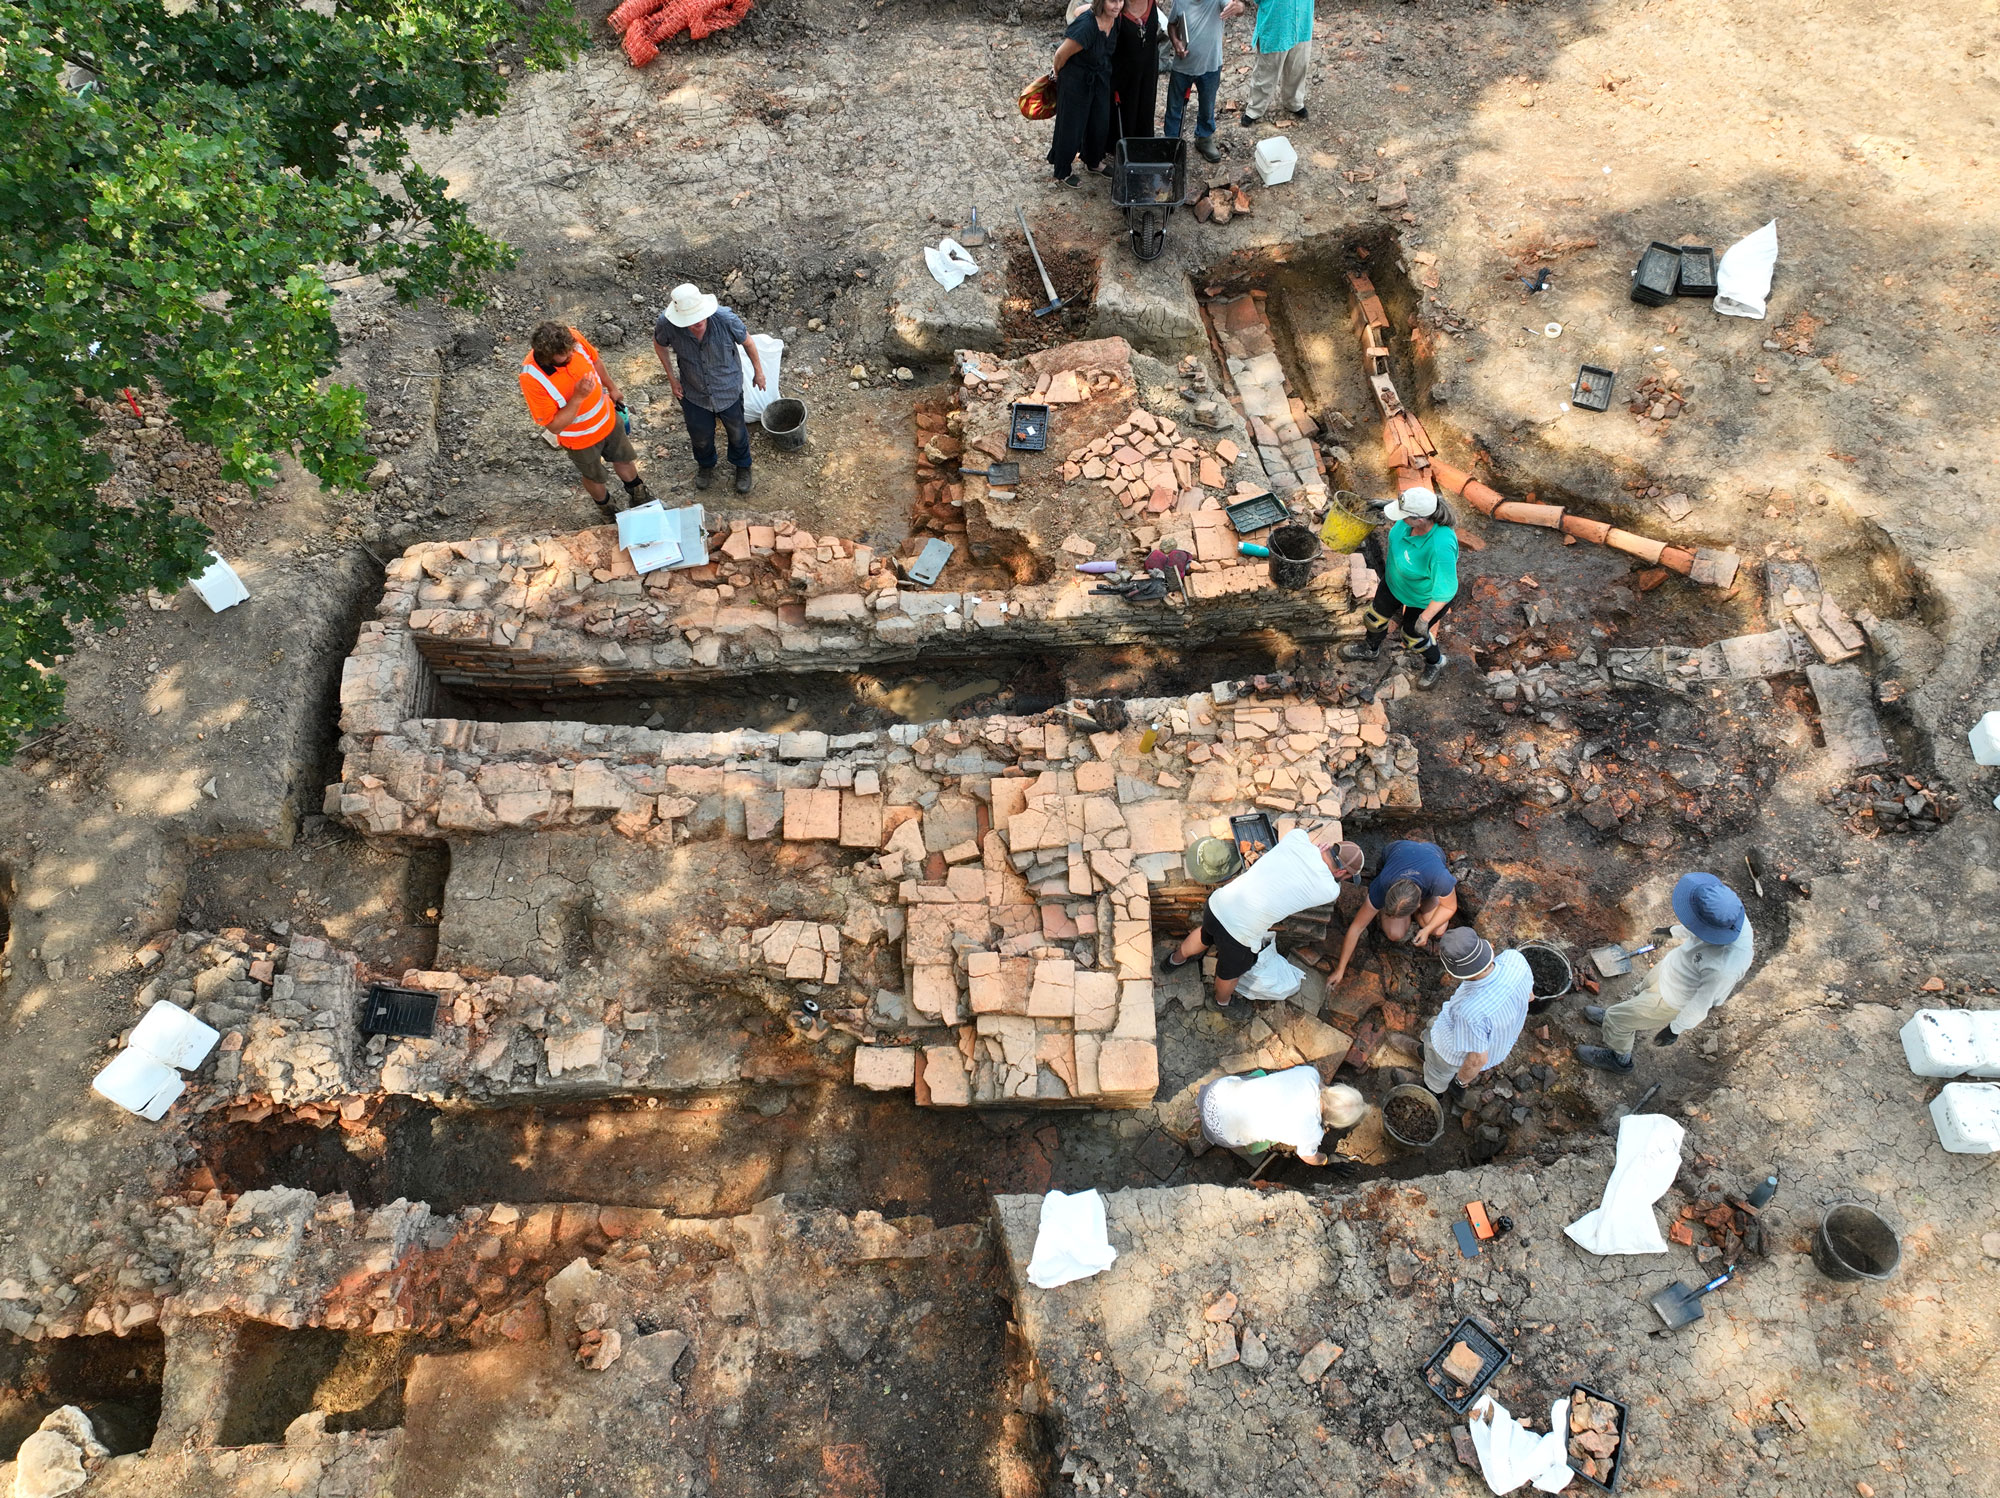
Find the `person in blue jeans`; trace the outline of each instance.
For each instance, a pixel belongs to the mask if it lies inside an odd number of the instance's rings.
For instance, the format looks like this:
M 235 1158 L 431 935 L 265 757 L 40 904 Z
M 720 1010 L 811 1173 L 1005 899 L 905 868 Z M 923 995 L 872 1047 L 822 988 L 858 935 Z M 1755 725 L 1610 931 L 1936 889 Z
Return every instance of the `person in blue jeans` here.
M 1174 0 L 1169 27 L 1169 38 L 1174 54 L 1168 86 L 1164 131 L 1167 138 L 1181 137 L 1187 96 L 1191 87 L 1196 92 L 1198 109 L 1195 128 L 1196 149 L 1207 161 L 1218 162 L 1222 154 L 1213 139 L 1216 126 L 1215 112 L 1222 65 L 1224 22 L 1246 10 L 1241 0 Z
M 655 352 L 683 411 L 697 468 L 696 488 L 709 489 L 716 466 L 715 427 L 719 421 L 727 435 L 729 462 L 736 468 L 735 492 L 748 494 L 752 487 L 751 457 L 738 348 L 746 350 L 757 389 L 765 389 L 766 379 L 755 343 L 749 340 L 746 323 L 732 310 L 688 282 L 675 288 L 654 329 Z

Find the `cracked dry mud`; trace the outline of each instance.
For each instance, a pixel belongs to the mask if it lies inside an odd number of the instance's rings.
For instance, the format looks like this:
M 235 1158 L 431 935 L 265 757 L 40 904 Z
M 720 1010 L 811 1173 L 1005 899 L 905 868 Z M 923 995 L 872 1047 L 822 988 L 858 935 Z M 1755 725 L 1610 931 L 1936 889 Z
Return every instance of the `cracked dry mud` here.
M 1577 1382 L 1629 1406 L 1620 1492 L 1989 1493 L 2000 1222 L 1985 1157 L 1943 1153 L 1896 1033 L 1918 1007 L 1995 1008 L 1995 773 L 1971 762 L 1964 734 L 1995 701 L 1996 260 L 1992 17 L 1952 0 L 1898 13 L 1798 0 L 1748 16 L 1570 2 L 1322 9 L 1299 176 L 1220 228 L 1176 214 L 1161 261 L 1137 263 L 1100 183 L 1057 192 L 1013 96 L 1055 45 L 1053 8 L 775 0 L 734 30 L 631 71 L 603 27 L 567 73 L 516 81 L 505 115 L 419 140 L 419 152 L 523 258 L 479 315 L 399 307 L 370 281 L 341 284 L 342 376 L 368 391 L 379 486 L 330 495 L 293 469 L 261 497 L 223 489 L 154 403 L 106 430 L 119 484 L 163 491 L 210 523 L 253 597 L 218 617 L 188 595 L 147 601 L 68 659 L 70 717 L 0 772 L 9 1108 L 0 1117 L 0 1457 L 64 1403 L 85 1408 L 102 1443 L 85 1495 L 828 1494 L 1333 1494 L 1485 1491 L 1416 1370 L 1466 1315 L 1512 1348 L 1493 1393 L 1538 1426 Z M 1436 693 L 1384 696 L 1388 728 L 1416 748 L 1421 807 L 1345 813 L 1363 846 L 1424 836 L 1446 848 L 1484 934 L 1583 952 L 1661 925 L 1679 871 L 1711 868 L 1746 894 L 1759 963 L 1712 1020 L 1619 1079 L 1576 1067 L 1584 992 L 1556 1000 L 1424 1153 L 1359 1150 L 1331 1170 L 1189 1150 L 1188 1101 L 1203 1076 L 1297 1056 L 1305 1008 L 1225 1019 L 1187 977 L 1155 983 L 1158 1093 L 1141 1108 L 949 1108 L 852 1086 L 855 1032 L 940 1044 L 903 1006 L 884 885 L 834 842 L 755 843 L 699 796 L 651 841 L 589 826 L 372 835 L 322 796 L 343 774 L 341 669 L 406 547 L 578 532 L 595 513 L 522 419 L 514 372 L 531 326 L 557 316 L 587 330 L 633 393 L 644 473 L 669 504 L 695 498 L 677 415 L 647 344 L 654 308 L 692 278 L 786 341 L 784 385 L 811 408 L 803 451 L 758 449 L 753 496 L 707 494 L 711 521 L 784 522 L 891 556 L 953 523 L 916 425 L 961 403 L 954 348 L 1013 355 L 1033 335 L 1015 204 L 1086 295 L 1060 336 L 1129 339 L 1138 404 L 1213 443 L 1178 395 L 1188 355 L 1220 386 L 1202 303 L 1260 291 L 1277 357 L 1338 487 L 1385 492 L 1375 409 L 1349 319 L 1349 273 L 1371 277 L 1391 321 L 1390 373 L 1445 460 L 1499 491 L 1743 563 L 1734 589 L 1707 588 L 1546 530 L 1463 514 L 1465 579 Z M 1379 673 L 1340 667 L 1326 641 L 1231 626 L 1195 650 L 1153 637 L 1028 654 L 986 648 L 535 697 L 454 686 L 435 710 L 452 721 L 628 733 L 873 735 L 913 721 L 1044 717 L 1061 700 L 1175 698 L 1276 669 L 1348 703 Z M 1597 1260 L 1560 1234 L 1603 1190 L 1616 1120 L 1652 1083 L 1688 1137 L 1662 1222 L 1778 1173 L 1765 1244 L 1685 1332 L 1661 1336 L 1648 1295 L 1716 1272 L 1698 1249 Z M 1711 677 L 1699 652 L 1781 629 L 1802 566 L 1865 630 L 1854 667 L 1888 761 L 1856 772 L 1805 674 L 1746 645 Z M 1356 1045 L 1346 1076 L 1378 1101 L 1443 994 L 1429 959 L 1367 948 L 1342 992 L 1309 973 L 1301 1002 Z M 181 987 L 236 1037 L 159 1124 L 121 1114 L 87 1087 L 147 1002 Z M 1782 251 L 1766 322 L 1630 302 L 1628 273 L 1649 240 L 1723 246 L 1775 217 Z M 793 981 L 730 970 L 719 933 L 783 919 L 841 927 L 841 973 L 814 1024 Z M 1052 1292 L 1024 1280 L 1042 1191 L 1103 1188 L 1117 1264 Z M 505 1044 L 432 1053 L 350 1034 L 359 984 L 436 979 L 444 1035 Z M 1822 1211 L 1851 1200 L 1900 1234 L 1891 1281 L 1831 1282 L 1807 1252 Z M 941 297 L 917 256 L 978 206 L 988 277 Z M 1449 1229 L 1473 1200 L 1517 1226 L 1466 1261 Z M 1610 411 L 1565 409 L 1580 363 L 1617 370 Z M 1177 937 L 1193 908 L 1157 884 L 1152 936 Z M 1223 110 L 1224 173 L 1244 173 L 1255 137 Z M 1240 101 L 1248 59 L 1233 31 L 1221 97 Z M 1067 570 L 1058 529 L 1019 589 Z M 939 588 L 1001 593 L 992 569 L 950 574 Z

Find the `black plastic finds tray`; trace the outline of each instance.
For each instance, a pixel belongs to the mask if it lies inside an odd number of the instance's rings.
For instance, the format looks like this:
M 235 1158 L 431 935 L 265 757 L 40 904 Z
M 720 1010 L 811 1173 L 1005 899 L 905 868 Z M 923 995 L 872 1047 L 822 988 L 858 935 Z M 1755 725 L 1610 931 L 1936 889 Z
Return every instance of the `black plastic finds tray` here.
M 1249 498 L 1227 506 L 1224 510 L 1237 534 L 1245 534 L 1280 523 L 1289 518 L 1289 511 L 1282 501 L 1269 493 Z
M 1277 838 L 1274 826 L 1266 812 L 1251 813 L 1231 817 L 1232 836 L 1239 846 L 1246 842 L 1256 845 L 1260 851 L 1267 851 L 1276 844 Z
M 361 1034 L 419 1038 L 431 1038 L 435 1031 L 439 998 L 435 993 L 383 984 L 375 984 L 370 987 L 365 998 L 361 1026 Z
M 1583 1472 L 1568 1454 L 1569 1430 L 1564 1430 L 1564 1446 L 1566 1458 L 1572 1470 L 1587 1483 L 1608 1493 L 1614 1492 L 1621 1477 L 1629 1440 L 1629 1407 L 1623 1402 L 1581 1384 L 1573 1385 L 1570 1396 L 1572 1402 L 1580 1392 L 1615 1406 L 1618 1412 L 1618 1445 L 1613 1457 L 1609 1479 L 1600 1481 Z
M 1572 402 L 1578 408 L 1600 412 L 1608 410 L 1616 371 L 1599 366 L 1585 364 L 1580 367 L 1573 389 Z
M 1667 305 L 1675 296 L 1680 274 L 1681 248 L 1655 241 L 1650 243 L 1635 269 L 1630 297 L 1633 301 L 1652 306 Z
M 1046 449 L 1049 436 L 1049 406 L 1042 404 L 1014 403 L 1011 408 L 1011 427 L 1008 445 L 1010 449 L 1039 452 Z
M 1713 298 L 1717 293 L 1715 252 L 1710 246 L 1680 246 L 1678 275 L 1675 290 L 1676 296 Z
M 1455 1414 L 1464 1415 L 1498 1372 L 1511 1358 L 1510 1351 L 1469 1316 L 1450 1332 L 1420 1370 L 1427 1387 Z M 1451 1393 L 1457 1386 L 1440 1368 L 1451 1347 L 1462 1340 L 1482 1356 L 1482 1368 L 1470 1386 L 1460 1396 Z

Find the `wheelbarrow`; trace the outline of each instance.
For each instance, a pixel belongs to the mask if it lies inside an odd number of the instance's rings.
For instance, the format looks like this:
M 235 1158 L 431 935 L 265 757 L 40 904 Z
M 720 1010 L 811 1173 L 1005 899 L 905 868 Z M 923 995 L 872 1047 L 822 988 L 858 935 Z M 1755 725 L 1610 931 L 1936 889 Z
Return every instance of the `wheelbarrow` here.
M 1112 204 L 1125 212 L 1134 253 L 1142 260 L 1151 260 L 1163 253 L 1166 222 L 1175 207 L 1183 202 L 1186 190 L 1187 144 L 1185 137 L 1123 137 L 1118 142 L 1111 182 Z

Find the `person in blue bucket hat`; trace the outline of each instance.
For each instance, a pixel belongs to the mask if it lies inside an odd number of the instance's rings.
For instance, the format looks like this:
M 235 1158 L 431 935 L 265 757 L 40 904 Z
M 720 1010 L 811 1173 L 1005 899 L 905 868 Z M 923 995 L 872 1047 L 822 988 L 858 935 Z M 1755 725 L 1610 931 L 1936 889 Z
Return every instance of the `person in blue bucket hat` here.
M 1674 888 L 1671 905 L 1678 920 L 1669 933 L 1680 942 L 1665 953 L 1632 995 L 1610 1006 L 1587 1005 L 1585 1018 L 1603 1027 L 1603 1045 L 1577 1045 L 1574 1052 L 1586 1066 L 1617 1073 L 1633 1071 L 1636 1037 L 1659 1026 L 1653 1043 L 1665 1047 L 1701 1023 L 1713 1007 L 1725 1001 L 1753 964 L 1753 934 L 1739 895 L 1715 876 L 1699 872 L 1683 875 Z

